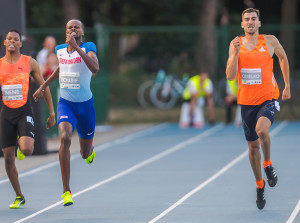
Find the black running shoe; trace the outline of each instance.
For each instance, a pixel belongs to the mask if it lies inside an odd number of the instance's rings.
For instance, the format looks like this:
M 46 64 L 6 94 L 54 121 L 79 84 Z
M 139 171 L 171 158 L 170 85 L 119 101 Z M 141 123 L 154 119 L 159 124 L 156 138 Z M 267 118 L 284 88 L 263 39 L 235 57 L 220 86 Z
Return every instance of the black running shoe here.
M 264 186 L 263 188 L 259 188 L 255 189 L 257 190 L 257 195 L 256 202 L 258 209 L 261 209 L 259 210 L 263 209 L 266 203 L 266 202 L 264 194 L 265 182 L 264 180 Z
M 264 169 L 268 180 L 268 183 L 270 187 L 274 187 L 277 184 L 278 178 L 274 169 L 271 164 L 269 167 L 267 167 Z

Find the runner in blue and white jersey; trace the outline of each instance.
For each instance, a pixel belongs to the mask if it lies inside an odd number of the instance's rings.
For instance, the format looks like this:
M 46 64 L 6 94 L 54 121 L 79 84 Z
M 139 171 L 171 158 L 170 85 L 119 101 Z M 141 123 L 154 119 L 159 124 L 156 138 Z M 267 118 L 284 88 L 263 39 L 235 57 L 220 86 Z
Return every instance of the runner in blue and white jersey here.
M 99 71 L 99 65 L 96 53 L 97 53 L 95 44 L 91 42 L 83 42 L 82 38 L 84 34 L 84 27 L 81 21 L 77 20 L 70 20 L 66 26 L 66 43 L 56 46 L 55 50 L 59 62 L 59 66 L 47 80 L 34 94 L 35 101 L 41 97 L 45 88 L 59 77 L 60 87 L 60 97 L 57 108 L 57 117 L 61 139 L 61 143 L 59 151 L 59 158 L 60 162 L 63 186 L 63 205 L 68 206 L 73 204 L 71 192 L 69 184 L 70 176 L 70 149 L 72 133 L 76 127 L 79 136 L 80 150 L 82 156 L 88 164 L 93 162 L 95 155 L 93 147 L 93 141 L 95 126 L 95 117 L 94 98 L 90 89 L 91 75 Z

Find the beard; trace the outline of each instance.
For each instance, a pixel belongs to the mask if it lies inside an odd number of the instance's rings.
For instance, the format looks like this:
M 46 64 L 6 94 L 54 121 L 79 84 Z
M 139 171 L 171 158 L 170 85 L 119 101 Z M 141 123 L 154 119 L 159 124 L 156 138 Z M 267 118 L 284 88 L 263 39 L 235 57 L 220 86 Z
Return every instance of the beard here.
M 250 35 L 254 35 L 256 33 L 254 32 L 245 32 Z
M 244 28 L 245 33 L 249 34 L 250 35 L 254 35 L 257 31 L 259 29 L 254 29 L 250 31 L 245 29 Z

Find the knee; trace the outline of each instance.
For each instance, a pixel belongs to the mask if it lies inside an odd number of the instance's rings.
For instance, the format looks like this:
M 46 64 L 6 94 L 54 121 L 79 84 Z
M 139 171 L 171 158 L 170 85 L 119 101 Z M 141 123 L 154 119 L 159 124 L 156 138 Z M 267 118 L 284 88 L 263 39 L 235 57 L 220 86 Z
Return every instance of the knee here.
M 22 148 L 22 150 L 21 150 L 24 155 L 26 156 L 30 156 L 32 153 L 34 148 L 35 147 L 32 146 L 28 147 Z
M 4 156 L 4 159 L 6 168 L 9 168 L 13 166 L 15 162 L 15 158 L 16 157 L 12 156 L 8 155 L 10 156 Z
M 71 133 L 70 133 L 65 132 L 61 133 L 61 138 L 60 136 L 61 144 L 65 146 L 69 146 L 71 143 Z
M 249 155 L 252 156 L 256 156 L 259 152 L 260 154 L 260 146 L 255 146 L 257 145 L 253 146 L 250 146 L 249 149 Z
M 260 127 L 261 128 L 256 128 L 256 132 L 259 138 L 263 140 L 267 137 L 268 133 L 268 130 L 264 128 Z

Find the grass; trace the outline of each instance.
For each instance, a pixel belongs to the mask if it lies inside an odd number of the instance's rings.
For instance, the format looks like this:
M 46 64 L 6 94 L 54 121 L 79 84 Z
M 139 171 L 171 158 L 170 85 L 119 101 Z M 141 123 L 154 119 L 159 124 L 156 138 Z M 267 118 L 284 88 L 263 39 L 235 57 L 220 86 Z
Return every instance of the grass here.
M 118 124 L 141 123 L 155 123 L 166 122 L 177 123 L 179 119 L 180 111 L 180 106 L 170 109 L 166 110 L 162 110 L 155 108 L 150 108 L 144 109 L 140 107 L 136 106 L 132 106 L 128 107 L 113 107 L 109 108 L 109 115 L 108 120 L 105 124 Z M 296 118 L 291 112 L 289 106 L 281 106 L 281 110 L 276 116 L 275 121 L 283 121 L 285 120 L 290 121 L 299 121 L 300 117 Z M 225 108 L 217 107 L 215 111 L 216 122 L 225 122 Z M 300 115 L 300 105 L 296 109 L 298 115 Z M 207 114 L 205 114 L 206 118 L 207 121 Z

